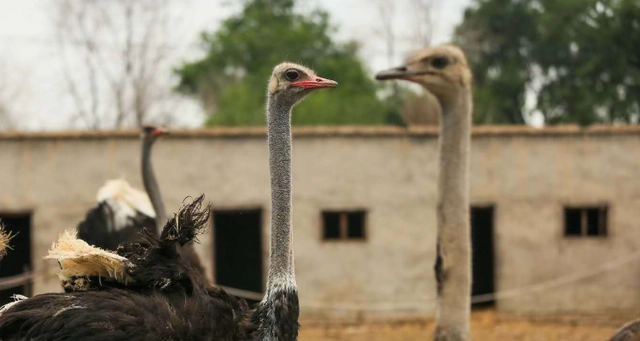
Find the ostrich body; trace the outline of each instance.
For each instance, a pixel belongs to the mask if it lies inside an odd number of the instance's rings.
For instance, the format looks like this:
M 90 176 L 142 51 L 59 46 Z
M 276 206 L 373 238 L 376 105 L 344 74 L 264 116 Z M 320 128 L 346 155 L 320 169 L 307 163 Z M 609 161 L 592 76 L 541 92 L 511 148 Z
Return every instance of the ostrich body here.
M 420 84 L 437 98 L 441 107 L 439 147 L 440 156 L 438 186 L 437 221 L 437 256 L 435 268 L 437 282 L 438 302 L 437 320 L 434 341 L 456 341 L 469 340 L 470 295 L 471 289 L 471 252 L 469 210 L 469 162 L 472 107 L 471 74 L 465 56 L 459 48 L 449 45 L 443 45 L 418 51 L 408 58 L 406 65 L 381 72 L 375 77 L 379 80 L 402 79 Z
M 114 250 L 122 243 L 134 241 L 140 231 L 144 228 L 150 229 L 157 234 L 167 221 L 166 211 L 150 160 L 152 147 L 157 138 L 169 132 L 159 127 L 145 126 L 142 130 L 142 154 L 141 161 L 142 178 L 147 194 L 134 189 L 124 180 L 111 180 L 99 190 L 97 197 L 98 205 L 89 211 L 84 221 L 78 225 L 78 236 L 89 244 L 106 249 Z
M 256 329 L 249 323 L 242 323 L 247 317 L 246 305 L 219 289 L 207 287 L 200 274 L 192 269 L 179 255 L 177 247 L 192 240 L 206 227 L 210 206 L 201 209 L 202 196 L 182 208 L 173 219 L 167 222 L 160 237 L 144 230 L 142 239 L 135 243 L 126 243 L 120 247 L 117 255 L 97 248 L 95 252 L 83 250 L 87 243 L 68 240 L 65 246 L 55 245 L 53 251 L 59 257 L 72 251 L 78 253 L 74 259 L 60 259 L 64 275 L 68 275 L 69 269 L 80 269 L 86 274 L 102 274 L 106 263 L 114 277 L 105 279 L 110 283 L 99 290 L 74 290 L 63 293 L 47 293 L 9 304 L 0 310 L 0 333 L 3 341 L 26 340 L 246 340 L 246 333 Z M 92 282 L 99 282 L 98 275 L 88 278 Z M 117 275 L 126 272 L 126 280 Z
M 138 232 L 144 227 L 154 230 L 155 224 L 155 214 L 151 204 L 146 194 L 134 188 L 124 179 L 108 180 L 100 189 L 96 197 L 98 205 L 88 211 L 85 219 L 77 226 L 78 233 L 81 238 L 91 244 L 107 249 L 114 250 L 121 243 L 135 240 Z
M 180 210 L 174 219 L 167 221 L 160 238 L 150 233 L 144 235 L 143 242 L 126 244 L 118 249 L 118 254 L 109 255 L 109 268 L 116 262 L 119 269 L 126 269 L 127 279 L 116 279 L 115 284 L 98 291 L 75 291 L 38 295 L 32 298 L 17 302 L 0 314 L 0 333 L 4 341 L 29 340 L 202 340 L 293 341 L 297 340 L 299 307 L 293 260 L 293 244 L 291 220 L 291 132 L 290 121 L 291 109 L 297 102 L 316 89 L 335 87 L 338 83 L 316 76 L 310 69 L 291 63 L 282 63 L 274 69 L 268 88 L 268 133 L 271 182 L 271 250 L 266 295 L 254 311 L 248 311 L 246 303 L 227 294 L 223 290 L 206 286 L 201 275 L 182 260 L 176 245 L 188 243 L 204 228 L 211 208 L 200 209 L 201 197 Z M 117 288 L 118 281 L 129 281 L 133 283 Z M 73 261 L 87 260 L 76 257 Z M 100 267 L 108 262 L 100 261 Z

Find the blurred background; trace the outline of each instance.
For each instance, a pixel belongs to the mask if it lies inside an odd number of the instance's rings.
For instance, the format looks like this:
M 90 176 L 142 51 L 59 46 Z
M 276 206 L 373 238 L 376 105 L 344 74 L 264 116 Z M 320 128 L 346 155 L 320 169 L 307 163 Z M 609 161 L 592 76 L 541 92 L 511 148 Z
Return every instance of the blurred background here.
M 264 288 L 268 250 L 269 181 L 264 127 L 265 85 L 274 65 L 283 60 L 304 63 L 341 86 L 315 94 L 296 107 L 294 114 L 294 205 L 297 271 L 303 317 L 302 340 L 410 340 L 430 336 L 435 306 L 434 278 L 438 103 L 433 96 L 404 82 L 378 83 L 372 78 L 376 71 L 401 64 L 412 49 L 453 41 L 466 52 L 474 74 L 474 121 L 471 187 L 474 258 L 474 338 L 481 340 L 603 340 L 623 322 L 640 314 L 640 126 L 640 2 L 633 0 L 271 0 L 208 1 L 192 0 L 0 0 L 0 219 L 17 234 L 0 270 L 0 300 L 7 302 L 12 293 L 30 294 L 59 290 L 55 262 L 41 260 L 62 230 L 75 227 L 96 202 L 96 192 L 109 179 L 122 178 L 141 189 L 139 127 L 155 123 L 175 130 L 155 146 L 153 161 L 169 212 L 178 208 L 184 197 L 205 193 L 214 206 L 211 230 L 196 247 L 212 282 L 246 291 L 247 298 L 258 297 Z

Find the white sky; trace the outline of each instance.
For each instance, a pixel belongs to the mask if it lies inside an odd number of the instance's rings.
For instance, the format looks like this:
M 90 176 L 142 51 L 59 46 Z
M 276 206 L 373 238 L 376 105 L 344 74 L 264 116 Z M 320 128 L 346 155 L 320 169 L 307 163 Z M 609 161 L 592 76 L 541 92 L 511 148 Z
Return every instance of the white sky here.
M 51 15 L 54 0 L 0 0 L 0 86 L 8 87 L 13 97 L 11 101 L 11 113 L 22 129 L 54 130 L 68 128 L 73 105 L 66 88 L 59 55 L 54 38 L 54 24 Z M 415 22 L 408 7 L 411 0 L 395 0 L 394 29 L 398 38 L 397 50 L 391 65 L 387 58 L 384 39 L 379 36 L 380 26 L 380 16 L 375 0 L 299 0 L 300 10 L 322 7 L 329 11 L 333 21 L 339 28 L 337 40 L 355 39 L 362 43 L 361 57 L 372 71 L 393 66 L 401 61 L 403 56 L 415 46 L 406 39 L 411 33 Z M 198 32 L 216 29 L 222 20 L 239 9 L 238 1 L 228 0 L 182 0 L 174 12 L 180 20 L 175 30 L 182 39 L 176 43 L 175 64 L 184 59 L 193 59 L 203 54 L 198 48 Z M 464 8 L 470 4 L 472 0 L 434 0 L 439 4 L 432 14 L 434 25 L 432 36 L 433 44 L 449 41 L 454 28 L 461 20 Z M 194 102 L 186 105 L 179 124 L 187 126 L 198 126 L 203 117 L 198 105 Z

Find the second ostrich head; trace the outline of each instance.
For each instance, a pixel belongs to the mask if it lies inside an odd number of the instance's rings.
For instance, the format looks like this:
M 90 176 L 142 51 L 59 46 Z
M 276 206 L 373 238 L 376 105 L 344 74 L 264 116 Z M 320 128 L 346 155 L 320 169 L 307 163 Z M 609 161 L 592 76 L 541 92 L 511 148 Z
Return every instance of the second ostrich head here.
M 407 59 L 405 65 L 380 72 L 376 75 L 376 80 L 393 80 L 398 79 L 410 81 L 421 85 L 437 97 L 441 102 L 449 100 L 459 95 L 461 91 L 470 91 L 472 76 L 465 55 L 458 47 L 451 45 L 443 45 L 435 47 L 426 48 L 413 52 Z
M 147 125 L 142 127 L 141 132 L 143 137 L 152 140 L 154 140 L 159 137 L 163 135 L 169 134 L 169 130 L 162 127 L 150 125 Z

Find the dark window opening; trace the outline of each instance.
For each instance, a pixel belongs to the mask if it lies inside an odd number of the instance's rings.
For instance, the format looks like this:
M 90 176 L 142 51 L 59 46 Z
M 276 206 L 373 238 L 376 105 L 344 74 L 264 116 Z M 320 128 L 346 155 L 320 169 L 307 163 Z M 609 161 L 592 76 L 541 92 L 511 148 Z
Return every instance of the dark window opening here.
M 340 218 L 340 213 L 326 212 L 324 214 L 324 239 L 340 239 L 341 235 Z
M 263 289 L 262 262 L 262 243 L 261 228 L 262 216 L 260 208 L 252 210 L 236 210 L 214 211 L 213 216 L 215 263 L 215 273 L 216 283 L 220 285 L 248 291 L 261 293 Z M 254 305 L 257 301 L 246 299 L 250 304 Z
M 366 211 L 322 211 L 323 229 L 323 236 L 324 240 L 364 240 L 366 236 L 365 233 L 366 215 Z
M 0 264 L 0 284 L 3 280 L 16 279 L 20 276 L 30 272 L 32 268 L 31 255 L 31 214 L 0 214 L 0 222 L 4 225 L 5 229 L 13 235 L 13 237 L 10 242 L 11 249 L 7 250 L 7 254 L 3 258 Z M 15 286 L 0 290 L 0 306 L 13 301 L 11 296 L 15 294 L 31 296 L 32 287 L 32 283 L 31 279 L 26 279 Z
M 600 237 L 607 235 L 608 206 L 595 206 L 591 207 L 565 207 L 565 236 L 593 236 Z
M 581 224 L 582 214 L 581 209 L 567 208 L 565 210 L 565 235 L 570 236 L 580 236 L 582 233 L 582 229 Z
M 492 205 L 487 207 L 471 207 L 471 228 L 472 250 L 473 261 L 472 264 L 472 274 L 473 278 L 472 285 L 472 296 L 488 295 L 495 293 L 494 250 L 494 209 Z M 491 307 L 495 305 L 494 299 L 481 302 L 474 303 L 474 308 L 485 307 Z

